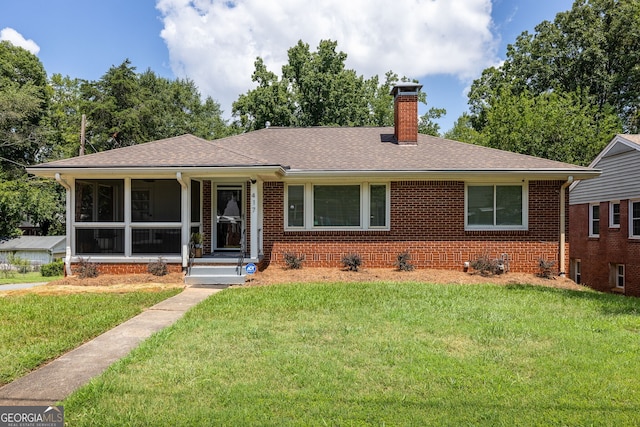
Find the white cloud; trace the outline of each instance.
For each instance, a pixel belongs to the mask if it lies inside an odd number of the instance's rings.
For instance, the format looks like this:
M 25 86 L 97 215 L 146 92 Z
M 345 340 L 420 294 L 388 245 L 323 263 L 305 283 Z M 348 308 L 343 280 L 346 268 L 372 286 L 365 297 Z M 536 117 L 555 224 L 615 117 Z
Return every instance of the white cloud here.
M 0 31 L 0 41 L 8 41 L 15 46 L 23 48 L 28 51 L 35 55 L 39 54 L 40 47 L 31 39 L 27 40 L 18 32 L 12 28 L 6 27 Z
M 497 44 L 492 28 L 491 0 L 328 0 L 319 1 L 297 0 L 266 1 L 262 0 L 158 0 L 157 7 L 163 16 L 164 28 L 161 34 L 167 45 L 174 75 L 192 79 L 204 95 L 209 95 L 219 102 L 227 115 L 238 96 L 255 86 L 251 79 L 256 57 L 262 57 L 270 71 L 280 74 L 282 65 L 287 62 L 287 50 L 302 39 L 314 52 L 320 40 L 330 39 L 338 42 L 338 49 L 348 54 L 347 66 L 366 77 L 383 74 L 388 70 L 413 78 L 436 74 L 452 74 L 464 80 L 477 76 L 484 68 L 495 63 Z

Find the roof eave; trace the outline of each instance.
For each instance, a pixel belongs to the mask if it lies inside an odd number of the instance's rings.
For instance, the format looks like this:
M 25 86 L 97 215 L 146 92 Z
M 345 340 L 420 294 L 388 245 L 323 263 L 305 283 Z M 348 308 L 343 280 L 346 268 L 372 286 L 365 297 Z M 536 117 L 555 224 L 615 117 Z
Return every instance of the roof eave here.
M 285 178 L 325 178 L 348 177 L 373 177 L 403 179 L 454 180 L 474 180 L 503 179 L 507 180 L 522 179 L 566 180 L 571 176 L 575 180 L 580 180 L 596 178 L 601 174 L 601 170 L 589 169 L 487 169 L 481 170 L 450 169 L 446 170 L 285 170 Z
M 56 174 L 67 177 L 105 177 L 112 178 L 120 176 L 135 177 L 148 177 L 148 176 L 173 178 L 177 172 L 181 172 L 183 176 L 190 177 L 223 176 L 234 177 L 261 176 L 272 176 L 276 177 L 284 175 L 284 168 L 280 165 L 263 165 L 257 166 L 235 165 L 228 166 L 214 166 L 210 167 L 200 166 L 135 167 L 55 167 L 50 168 L 44 167 L 37 167 L 27 168 L 27 172 L 34 175 L 47 178 L 55 178 Z

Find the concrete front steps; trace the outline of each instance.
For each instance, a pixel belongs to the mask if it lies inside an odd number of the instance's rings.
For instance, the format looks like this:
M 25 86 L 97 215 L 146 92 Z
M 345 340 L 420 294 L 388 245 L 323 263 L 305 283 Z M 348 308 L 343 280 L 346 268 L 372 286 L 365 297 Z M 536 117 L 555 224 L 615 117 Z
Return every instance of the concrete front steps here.
M 246 273 L 244 267 L 239 267 L 237 264 L 233 265 L 228 264 L 220 265 L 196 265 L 198 264 L 192 266 L 189 273 L 185 278 L 185 283 L 189 285 L 240 285 L 245 283 Z

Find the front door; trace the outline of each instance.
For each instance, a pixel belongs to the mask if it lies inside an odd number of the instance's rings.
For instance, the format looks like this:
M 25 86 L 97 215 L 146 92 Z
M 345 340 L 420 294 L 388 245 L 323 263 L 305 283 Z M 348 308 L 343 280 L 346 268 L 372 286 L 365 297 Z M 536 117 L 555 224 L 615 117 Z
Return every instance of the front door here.
M 218 185 L 216 188 L 215 206 L 216 218 L 215 240 L 214 250 L 232 250 L 237 251 L 241 249 L 241 243 L 244 229 L 243 222 L 244 215 L 243 196 L 243 185 Z

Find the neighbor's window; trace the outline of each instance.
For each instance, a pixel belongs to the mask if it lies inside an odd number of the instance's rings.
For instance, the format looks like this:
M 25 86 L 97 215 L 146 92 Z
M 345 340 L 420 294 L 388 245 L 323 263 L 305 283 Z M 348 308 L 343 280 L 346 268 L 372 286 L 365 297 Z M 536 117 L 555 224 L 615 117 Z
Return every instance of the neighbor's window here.
M 581 261 L 580 259 L 577 259 L 573 260 L 573 276 L 574 280 L 577 284 L 581 284 Z
M 614 202 L 610 202 L 609 205 L 609 227 L 614 228 L 619 228 L 620 226 L 620 202 L 616 201 Z
M 589 207 L 589 236 L 594 237 L 599 237 L 600 215 L 600 204 L 591 204 Z
M 75 220 L 78 222 L 120 222 L 124 221 L 124 180 L 75 180 Z
M 630 201 L 629 212 L 629 236 L 635 238 L 640 238 L 640 201 Z
M 295 184 L 287 185 L 285 193 L 285 228 L 294 229 L 343 228 L 347 227 L 360 229 L 385 228 L 389 227 L 389 217 L 388 210 L 389 204 L 388 185 L 363 183 L 342 185 L 334 184 Z
M 467 229 L 526 229 L 526 191 L 525 186 L 517 184 L 518 185 L 467 185 L 466 215 Z
M 612 272 L 612 277 L 616 288 L 620 289 L 624 289 L 625 285 L 625 268 L 624 264 L 611 264 Z

